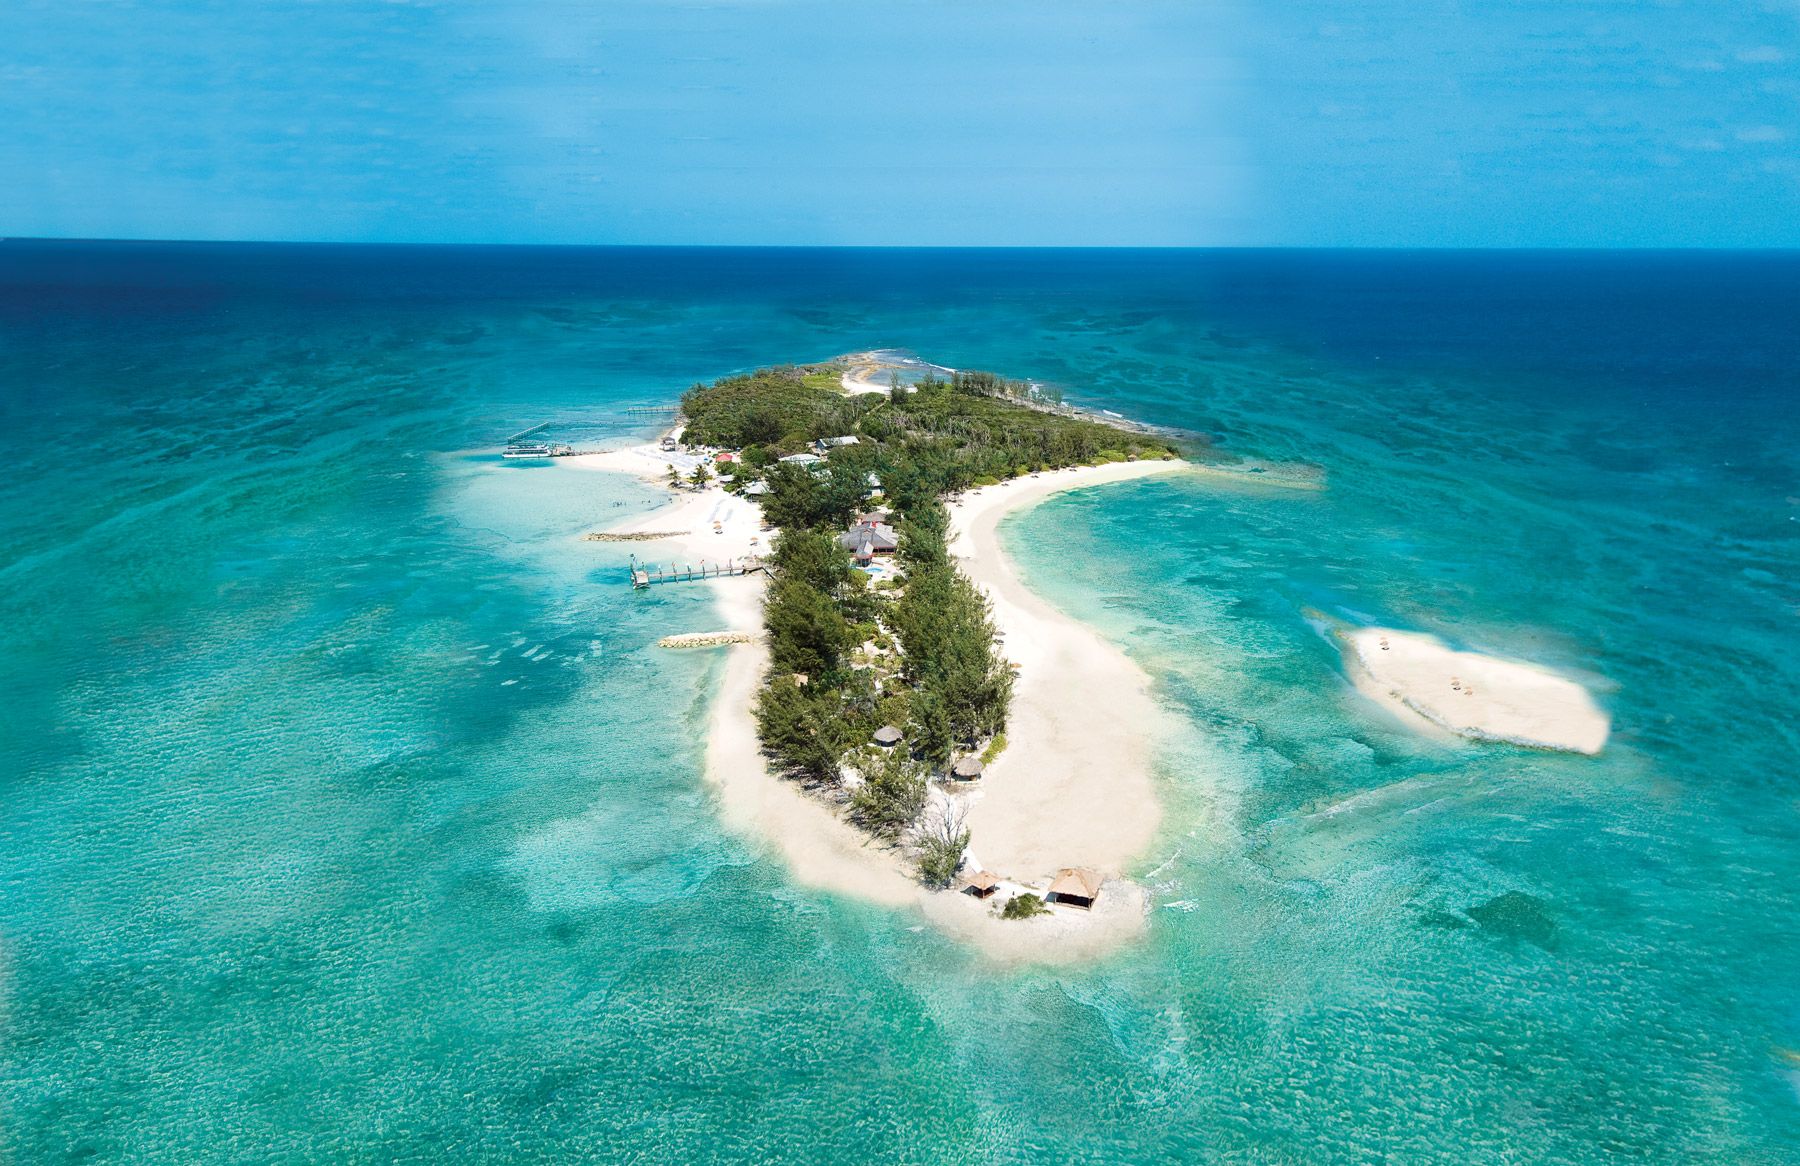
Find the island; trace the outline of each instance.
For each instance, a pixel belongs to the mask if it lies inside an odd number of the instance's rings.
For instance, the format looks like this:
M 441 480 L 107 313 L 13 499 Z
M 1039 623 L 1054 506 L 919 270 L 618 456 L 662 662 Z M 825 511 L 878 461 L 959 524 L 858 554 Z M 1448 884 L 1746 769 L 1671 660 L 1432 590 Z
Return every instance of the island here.
M 638 542 L 677 571 L 695 564 L 756 563 L 754 576 L 729 575 L 715 581 L 724 624 L 681 642 L 730 645 L 708 745 L 708 768 L 729 817 L 775 847 L 801 880 L 882 903 L 919 903 L 933 920 L 996 953 L 1044 958 L 1095 951 L 1141 929 L 1147 896 L 1123 876 L 1161 822 L 1149 752 L 1163 718 L 1144 672 L 1119 649 L 1026 590 L 997 547 L 1000 519 L 1057 492 L 1183 470 L 1196 439 L 1070 408 L 1043 387 L 990 374 L 860 356 L 820 365 L 767 368 L 694 387 L 681 398 L 681 424 L 660 444 L 567 459 L 580 468 L 623 470 L 684 486 L 679 501 L 598 537 Z

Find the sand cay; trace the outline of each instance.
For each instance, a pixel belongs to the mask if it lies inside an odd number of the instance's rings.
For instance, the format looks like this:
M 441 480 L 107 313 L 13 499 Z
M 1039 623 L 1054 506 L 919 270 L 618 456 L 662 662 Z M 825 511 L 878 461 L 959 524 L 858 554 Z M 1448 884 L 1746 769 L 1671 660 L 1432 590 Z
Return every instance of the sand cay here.
M 903 852 L 876 842 L 838 815 L 838 805 L 768 771 L 758 742 L 752 710 L 767 659 L 761 639 L 729 646 L 709 726 L 705 767 L 727 825 L 780 858 L 798 882 L 885 905 L 916 908 L 936 926 L 999 960 L 1057 962 L 1093 957 L 1143 930 L 1148 895 L 1120 875 L 1153 839 L 1161 817 L 1151 766 L 1151 748 L 1164 715 L 1150 694 L 1150 679 L 1123 652 L 1028 591 L 998 547 L 1000 520 L 1059 492 L 1183 470 L 1188 463 L 1144 461 L 1048 472 L 970 491 L 951 504 L 952 550 L 964 572 L 991 597 L 1006 656 L 1020 666 L 1005 750 L 973 793 L 961 795 L 972 836 L 969 871 L 981 866 L 1005 876 L 1007 892 L 1044 891 L 1062 867 L 1090 867 L 1110 879 L 1092 912 L 1064 908 L 1028 921 L 1003 921 L 993 916 L 994 901 L 922 888 Z M 766 534 L 752 547 L 761 514 L 752 503 L 710 490 L 686 494 L 611 529 L 611 533 L 660 532 L 668 536 L 642 545 L 643 558 L 766 550 Z M 721 631 L 760 631 L 761 579 L 754 577 L 705 581 L 718 600 Z M 564 460 L 571 468 L 632 473 L 656 481 L 667 475 L 660 452 L 649 446 Z
M 1609 736 L 1610 720 L 1580 683 L 1539 666 L 1453 649 L 1431 636 L 1379 628 L 1363 628 L 1338 632 L 1350 674 L 1358 689 L 1395 711 L 1405 722 L 1426 730 L 1447 731 L 1466 738 L 1588 754 L 1599 754 Z

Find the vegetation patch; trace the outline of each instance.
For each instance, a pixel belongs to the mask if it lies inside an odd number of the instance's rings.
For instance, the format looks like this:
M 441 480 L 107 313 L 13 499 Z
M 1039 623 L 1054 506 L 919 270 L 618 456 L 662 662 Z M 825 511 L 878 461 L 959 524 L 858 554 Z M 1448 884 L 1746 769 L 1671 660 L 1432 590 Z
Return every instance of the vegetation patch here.
M 1050 913 L 1050 908 L 1040 896 L 1030 892 L 1026 892 L 1015 896 L 1007 901 L 1000 913 L 1002 918 L 1012 920 L 1026 919 Z

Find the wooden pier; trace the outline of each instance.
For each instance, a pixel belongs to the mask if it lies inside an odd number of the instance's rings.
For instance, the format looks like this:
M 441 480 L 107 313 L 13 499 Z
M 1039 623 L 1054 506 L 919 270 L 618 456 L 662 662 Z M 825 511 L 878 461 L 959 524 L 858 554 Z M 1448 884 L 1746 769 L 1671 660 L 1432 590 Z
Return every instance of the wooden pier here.
M 555 422 L 544 422 L 505 438 L 503 445 L 509 445 L 518 444 L 550 427 Z
M 708 563 L 703 560 L 699 567 L 671 564 L 666 570 L 662 565 L 641 563 L 632 555 L 629 571 L 630 582 L 635 589 L 646 588 L 655 584 L 697 581 L 708 579 L 748 575 L 756 573 L 766 573 L 766 569 L 757 556 L 748 556 L 742 559 L 729 559 L 722 563 Z

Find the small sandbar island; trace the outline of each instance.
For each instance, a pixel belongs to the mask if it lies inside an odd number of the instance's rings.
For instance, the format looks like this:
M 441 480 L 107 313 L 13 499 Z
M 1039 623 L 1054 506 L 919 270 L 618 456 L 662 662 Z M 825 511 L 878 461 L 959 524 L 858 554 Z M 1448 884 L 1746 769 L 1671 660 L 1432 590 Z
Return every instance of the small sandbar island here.
M 1582 684 L 1545 668 L 1453 648 L 1428 635 L 1373 627 L 1338 631 L 1352 678 L 1359 689 L 1390 708 L 1407 722 L 1477 740 L 1593 755 L 1602 751 L 1610 732 L 1609 718 Z
M 882 904 L 916 908 L 940 928 L 1003 960 L 1054 961 L 1095 956 L 1142 931 L 1149 899 L 1124 873 L 1154 839 L 1161 818 L 1150 753 L 1165 715 L 1150 694 L 1150 679 L 1121 650 L 1025 589 L 998 545 L 1000 520 L 1062 490 L 1097 487 L 1187 468 L 1172 437 L 1071 409 L 1029 383 L 867 353 L 819 365 L 766 369 L 697 387 L 682 397 L 682 424 L 656 444 L 563 460 L 570 468 L 621 471 L 670 484 L 674 501 L 592 538 L 629 544 L 638 561 L 669 561 L 681 582 L 715 589 L 719 625 L 664 641 L 672 647 L 722 647 L 728 653 L 710 723 L 706 767 L 728 822 L 778 853 L 799 881 Z M 707 562 L 755 560 L 751 574 L 707 575 Z

